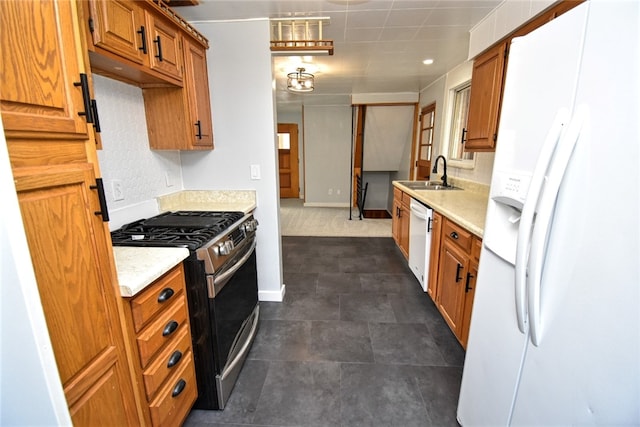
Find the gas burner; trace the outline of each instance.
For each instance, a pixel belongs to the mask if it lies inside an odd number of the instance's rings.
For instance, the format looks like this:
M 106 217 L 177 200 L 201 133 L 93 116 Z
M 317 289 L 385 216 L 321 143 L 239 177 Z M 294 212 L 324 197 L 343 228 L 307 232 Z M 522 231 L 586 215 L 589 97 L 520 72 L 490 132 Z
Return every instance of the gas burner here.
M 148 219 L 142 219 L 126 225 L 111 233 L 113 245 L 120 246 L 167 247 L 183 247 L 194 250 L 200 247 L 228 229 L 245 216 L 243 212 L 193 211 L 179 211 L 175 212 L 167 212 Z

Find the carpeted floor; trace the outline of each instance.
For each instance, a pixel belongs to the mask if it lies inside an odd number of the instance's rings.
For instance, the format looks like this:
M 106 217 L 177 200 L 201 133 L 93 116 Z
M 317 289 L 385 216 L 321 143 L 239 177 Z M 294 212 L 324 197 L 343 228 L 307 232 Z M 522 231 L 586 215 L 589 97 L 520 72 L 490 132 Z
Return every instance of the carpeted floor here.
M 309 207 L 304 207 L 302 199 L 280 199 L 281 207 L 280 211 L 281 229 L 282 236 L 320 236 L 343 237 L 391 237 L 392 219 L 358 219 L 358 211 L 355 207 L 352 212 L 353 219 L 349 220 L 349 208 Z

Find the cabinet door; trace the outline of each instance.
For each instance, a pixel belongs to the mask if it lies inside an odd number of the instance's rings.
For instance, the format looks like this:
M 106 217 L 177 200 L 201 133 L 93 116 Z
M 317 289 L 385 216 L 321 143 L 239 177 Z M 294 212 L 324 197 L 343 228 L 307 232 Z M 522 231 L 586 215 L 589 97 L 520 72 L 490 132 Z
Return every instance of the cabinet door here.
M 428 285 L 427 292 L 433 301 L 435 302 L 437 298 L 438 288 L 438 266 L 440 257 L 441 235 L 442 225 L 443 219 L 442 215 L 434 211 L 433 213 L 432 226 L 432 238 L 430 252 L 429 280 Z
M 186 88 L 191 121 L 192 140 L 194 147 L 213 149 L 213 129 L 211 113 L 211 109 L 206 52 L 204 48 L 190 41 L 185 36 L 185 90 Z
M 147 12 L 147 26 L 150 30 L 149 49 L 149 57 L 150 67 L 154 70 L 162 73 L 179 81 L 182 81 L 183 75 L 183 58 L 181 46 L 181 36 L 177 27 L 166 20 L 158 16 L 154 16 Z
M 469 333 L 473 304 L 475 293 L 478 263 L 474 261 L 471 261 L 465 279 L 464 301 L 463 304 L 464 305 L 461 323 L 461 330 L 459 338 L 462 345 L 466 350 Z
M 400 248 L 405 257 L 408 258 L 409 254 L 409 247 L 410 225 L 410 208 L 408 204 L 404 201 L 404 198 L 409 198 L 408 194 L 403 194 L 403 201 L 401 204 L 400 214 L 399 235 Z
M 395 197 L 393 203 L 392 227 L 392 236 L 396 244 L 396 245 L 400 246 L 400 218 L 401 200 Z
M 144 11 L 132 0 L 93 0 L 90 2 L 92 23 L 90 27 L 94 45 L 141 65 L 147 64 L 151 41 L 150 36 L 144 22 Z
M 497 132 L 502 93 L 506 46 L 505 42 L 501 43 L 478 57 L 474 62 L 472 78 L 470 99 L 465 147 L 465 151 L 494 151 L 497 138 Z
M 456 336 L 459 337 L 462 314 L 462 308 L 464 293 L 465 278 L 467 271 L 468 258 L 456 247 L 445 239 L 441 255 L 439 269 L 439 283 L 437 299 L 437 306 L 446 321 Z
M 90 163 L 32 168 L 20 168 L 13 170 L 23 221 L 42 304 L 61 380 L 73 422 L 77 426 L 116 425 L 136 425 L 137 421 L 134 396 L 124 346 L 124 340 L 119 320 L 119 294 L 111 280 L 109 260 L 106 255 L 110 249 L 102 219 L 93 213 L 100 210 L 97 195 L 90 187 L 95 181 Z
M 83 95 L 83 87 L 74 85 L 80 82 L 80 74 L 85 73 L 77 25 L 75 2 L 46 0 L 34 2 L 2 0 L 0 4 L 0 65 L 2 77 L 0 84 L 1 107 L 4 128 L 7 137 L 28 136 L 41 137 L 45 134 L 72 139 L 88 139 L 87 117 L 82 115 L 86 111 Z

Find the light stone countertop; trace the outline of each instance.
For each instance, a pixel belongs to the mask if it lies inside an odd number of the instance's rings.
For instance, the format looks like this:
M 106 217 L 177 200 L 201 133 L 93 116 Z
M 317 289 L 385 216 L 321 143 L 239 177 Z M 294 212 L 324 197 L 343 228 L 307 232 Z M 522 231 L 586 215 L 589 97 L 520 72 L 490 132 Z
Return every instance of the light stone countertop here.
M 394 180 L 393 185 L 417 200 L 422 202 L 466 229 L 473 234 L 479 237 L 483 237 L 485 219 L 488 200 L 488 186 L 479 186 L 465 185 L 464 181 L 460 180 L 452 181 L 453 185 L 461 187 L 463 190 L 413 190 Z
M 113 249 L 115 259 L 117 274 L 122 297 L 130 297 L 134 296 L 175 266 L 189 256 L 189 250 L 185 248 L 149 247 L 138 247 L 116 246 Z
M 246 214 L 253 211 L 257 207 L 255 190 L 184 190 L 157 198 L 159 208 L 161 212 L 185 210 L 204 211 L 240 211 Z

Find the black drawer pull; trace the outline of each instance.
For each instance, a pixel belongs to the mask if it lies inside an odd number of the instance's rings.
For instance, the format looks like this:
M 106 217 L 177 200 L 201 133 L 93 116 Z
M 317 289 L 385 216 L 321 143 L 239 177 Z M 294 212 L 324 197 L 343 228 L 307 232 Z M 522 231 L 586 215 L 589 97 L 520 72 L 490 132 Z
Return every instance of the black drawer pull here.
M 179 324 L 176 320 L 171 320 L 165 327 L 163 330 L 162 335 L 166 337 L 167 336 L 173 333 L 178 328 Z
M 458 263 L 456 270 L 456 276 L 455 280 L 456 284 L 458 282 L 463 278 L 460 275 L 460 271 L 463 267 L 463 265 L 459 264 Z
M 160 36 L 157 36 L 153 41 L 157 46 L 157 53 L 155 56 L 161 63 L 163 60 L 162 48 L 161 44 L 161 40 Z
M 475 277 L 471 273 L 467 273 L 465 288 L 465 293 L 467 293 L 471 290 L 473 289 L 470 285 L 470 279 Z
M 85 73 L 80 73 L 80 82 L 73 82 L 74 86 L 81 87 L 82 94 L 83 98 L 84 112 L 78 112 L 78 116 L 85 116 L 86 123 L 93 124 L 93 119 L 91 102 L 88 78 Z
M 455 231 L 450 233 L 450 237 L 457 240 L 459 237 L 459 235 Z
M 194 125 L 197 127 L 197 131 L 196 136 L 199 140 L 202 139 L 201 121 L 199 120 L 198 119 Z
M 167 368 L 171 368 L 177 364 L 181 359 L 183 354 L 179 350 L 175 350 L 172 354 L 169 359 L 167 364 Z
M 91 109 L 93 117 L 93 123 L 96 134 L 101 132 L 97 107 L 97 103 L 95 99 L 91 99 Z
M 182 393 L 185 388 L 187 383 L 186 382 L 184 379 L 180 379 L 176 385 L 175 386 L 172 392 L 172 397 L 174 397 L 174 398 L 178 396 Z
M 160 303 L 166 302 L 168 300 L 174 295 L 174 290 L 171 288 L 164 288 L 160 293 L 157 299 L 157 302 Z
M 141 26 L 137 33 L 141 35 L 141 40 L 142 46 L 137 49 L 141 50 L 144 54 L 147 54 L 147 44 L 145 27 Z

